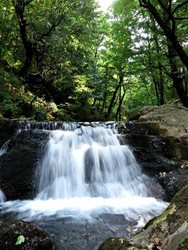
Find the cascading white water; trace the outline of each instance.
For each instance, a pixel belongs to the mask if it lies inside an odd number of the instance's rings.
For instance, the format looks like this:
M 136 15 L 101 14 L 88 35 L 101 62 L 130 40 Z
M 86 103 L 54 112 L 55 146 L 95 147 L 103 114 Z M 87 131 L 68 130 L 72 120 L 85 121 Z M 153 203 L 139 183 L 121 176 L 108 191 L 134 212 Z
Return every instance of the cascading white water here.
M 6 198 L 2 190 L 0 188 L 0 203 L 2 203 L 6 201 Z
M 147 176 L 142 175 L 141 171 L 129 147 L 125 145 L 120 145 L 116 135 L 113 133 L 112 129 L 100 127 L 93 128 L 88 126 L 83 126 L 73 131 L 68 131 L 56 130 L 51 132 L 45 156 L 39 169 L 39 193 L 36 198 L 45 200 L 50 199 L 61 199 L 75 197 L 95 197 L 114 198 L 123 197 L 144 196 L 148 196 L 148 192 L 144 182 Z
M 0 149 L 0 156 L 1 156 L 6 153 L 8 149 L 8 145 L 10 141 L 10 139 L 8 140 L 4 143 Z
M 50 131 L 49 140 L 42 160 L 39 164 L 35 180 L 38 184 L 38 191 L 35 200 L 17 201 L 11 201 L 3 203 L 4 210 L 10 212 L 16 212 L 18 218 L 27 220 L 40 219 L 48 216 L 65 217 L 69 216 L 79 218 L 94 218 L 100 214 L 104 213 L 117 214 L 123 214 L 127 218 L 136 221 L 142 216 L 148 220 L 157 215 L 166 208 L 167 203 L 149 196 L 149 191 L 146 184 L 149 182 L 149 178 L 143 174 L 130 149 L 127 145 L 120 145 L 116 132 L 112 125 L 104 126 L 101 124 L 93 124 L 93 126 L 83 126 L 79 123 L 61 123 L 57 124 L 50 124 L 50 129 L 56 129 Z M 26 123 L 22 124 L 23 130 L 38 129 L 40 124 L 30 126 Z M 43 126 L 39 128 L 45 130 L 46 123 L 41 125 Z
M 38 189 L 35 199 L 31 200 L 27 200 L 5 201 L 4 193 L 0 191 L 0 209 L 2 214 L 24 220 L 33 222 L 40 225 L 45 228 L 53 235 L 54 242 L 58 242 L 59 246 L 57 249 L 71 249 L 96 250 L 98 245 L 106 238 L 117 235 L 126 236 L 136 232 L 139 228 L 143 227 L 148 220 L 159 214 L 167 207 L 167 203 L 151 197 L 148 188 L 149 178 L 143 174 L 140 167 L 137 163 L 131 150 L 127 145 L 120 145 L 117 134 L 112 124 L 106 126 L 98 123 L 92 124 L 88 124 L 84 126 L 80 123 L 31 123 L 23 121 L 20 125 L 18 132 L 32 130 L 34 134 L 37 129 L 48 130 L 49 138 L 41 162 L 39 162 L 35 178 Z

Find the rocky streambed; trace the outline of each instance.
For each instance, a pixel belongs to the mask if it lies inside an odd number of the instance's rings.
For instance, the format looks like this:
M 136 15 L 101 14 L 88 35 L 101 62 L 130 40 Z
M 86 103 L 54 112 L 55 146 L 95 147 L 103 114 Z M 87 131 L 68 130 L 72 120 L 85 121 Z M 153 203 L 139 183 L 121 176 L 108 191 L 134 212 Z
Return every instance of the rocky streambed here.
M 23 234 L 24 228 L 30 226 L 30 231 L 35 230 L 35 226 L 29 223 L 27 224 L 18 221 L 18 228 L 16 222 L 9 220 L 15 218 L 16 214 L 4 214 L 1 210 L 0 236 L 7 240 L 1 242 L 0 249 L 41 249 L 41 241 L 47 242 L 44 249 L 51 249 L 51 242 L 58 249 L 89 249 L 87 250 L 96 249 L 105 238 L 111 237 L 100 246 L 100 250 L 133 249 L 186 249 L 188 231 L 187 230 L 187 200 L 188 166 L 188 109 L 173 105 L 166 105 L 161 107 L 152 107 L 142 110 L 135 120 L 128 122 L 121 122 L 116 125 L 120 133 L 119 139 L 122 144 L 129 144 L 144 172 L 150 177 L 151 181 L 148 185 L 152 196 L 171 202 L 169 208 L 160 216 L 154 219 L 148 223 L 140 234 L 132 237 L 132 235 L 141 230 L 144 222 L 139 227 L 136 221 L 127 220 L 124 216 L 105 213 L 95 218 L 95 223 L 86 220 L 81 223 L 76 223 L 68 217 L 63 219 L 55 218 L 47 221 L 43 220 L 32 223 L 35 223 L 42 228 L 41 231 L 46 230 L 50 235 L 38 234 L 42 237 L 34 242 L 39 242 L 39 247 L 35 243 L 32 248 L 29 239 L 37 239 L 35 235 L 30 235 L 25 229 L 25 242 L 18 246 L 14 246 L 19 235 Z M 41 154 L 45 149 L 48 133 L 42 131 L 34 132 L 28 129 L 18 134 L 15 133 L 18 126 L 18 121 L 0 120 L 0 139 L 1 145 L 10 139 L 7 149 L 7 153 L 0 156 L 0 187 L 4 192 L 8 200 L 27 199 L 32 199 L 36 192 L 35 173 Z M 11 247 L 4 242 L 11 242 Z M 92 123 L 92 127 L 98 124 Z M 106 125 L 111 126 L 113 122 Z M 4 230 L 5 226 L 7 229 L 6 233 Z M 55 125 L 52 122 L 50 126 Z M 180 191 L 175 197 L 173 196 Z M 86 126 L 91 125 L 86 123 Z
M 140 111 L 133 121 L 129 122 L 125 127 L 122 123 L 119 129 L 124 132 L 123 140 L 131 145 L 136 156 L 144 171 L 150 176 L 160 183 L 164 191 L 164 199 L 168 200 L 170 204 L 164 212 L 160 216 L 156 217 L 147 223 L 141 232 L 130 238 L 116 237 L 112 237 L 103 242 L 98 250 L 137 250 L 141 249 L 146 250 L 152 249 L 159 250 L 188 250 L 188 162 L 188 109 L 180 106 L 172 105 L 165 105 L 160 107 L 148 107 Z

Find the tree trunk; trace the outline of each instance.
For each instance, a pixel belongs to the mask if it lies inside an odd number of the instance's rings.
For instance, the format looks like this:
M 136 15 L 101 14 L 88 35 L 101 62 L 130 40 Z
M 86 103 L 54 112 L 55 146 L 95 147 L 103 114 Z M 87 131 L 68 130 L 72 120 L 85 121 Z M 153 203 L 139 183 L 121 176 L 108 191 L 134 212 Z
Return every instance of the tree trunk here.
M 149 70 L 154 84 L 157 101 L 157 105 L 163 105 L 164 103 L 164 88 L 162 72 L 162 66 L 160 62 L 159 55 L 160 51 L 158 41 L 156 36 L 154 33 L 154 38 L 157 54 L 157 68 L 159 72 L 158 75 L 156 69 L 154 69 L 154 63 L 151 54 L 151 50 L 150 41 L 148 44 L 148 52 Z M 153 21 L 154 29 L 155 27 L 154 23 Z
M 177 54 L 187 69 L 188 71 L 188 56 L 181 45 L 178 40 L 174 29 L 168 26 L 169 22 L 168 23 L 164 17 L 164 19 L 160 16 L 159 12 L 155 6 L 151 4 L 151 2 L 147 0 L 139 0 L 141 6 L 149 10 L 149 11 L 162 29 L 165 35 L 169 40 L 177 53 Z M 168 13 L 171 17 L 172 18 L 172 13 Z
M 182 103 L 185 107 L 188 107 L 188 98 L 186 85 L 184 88 L 182 75 L 177 66 L 177 54 L 174 48 L 169 40 L 168 41 L 168 51 L 169 61 L 171 69 L 171 75 L 173 82 L 173 84 L 177 92 L 177 94 L 180 99 Z
M 124 87 L 123 85 L 123 90 L 124 90 L 123 94 L 120 98 L 118 108 L 116 114 L 116 121 L 121 121 L 121 109 L 122 105 L 126 92 L 125 88 Z
M 21 76 L 26 76 L 28 73 L 34 54 L 34 49 L 32 43 L 28 40 L 26 26 L 27 28 L 26 20 L 24 14 L 26 4 L 25 3 L 21 1 L 17 1 L 16 5 L 15 6 L 15 10 L 17 17 L 18 18 L 20 35 L 22 40 L 23 46 L 25 50 L 25 60 L 23 65 L 19 72 Z
M 123 76 L 121 73 L 119 80 L 118 84 L 117 84 L 115 89 L 113 93 L 113 94 L 109 107 L 108 106 L 107 118 L 110 117 L 112 110 L 112 109 L 114 105 L 115 100 L 119 89 L 121 86 L 123 82 Z

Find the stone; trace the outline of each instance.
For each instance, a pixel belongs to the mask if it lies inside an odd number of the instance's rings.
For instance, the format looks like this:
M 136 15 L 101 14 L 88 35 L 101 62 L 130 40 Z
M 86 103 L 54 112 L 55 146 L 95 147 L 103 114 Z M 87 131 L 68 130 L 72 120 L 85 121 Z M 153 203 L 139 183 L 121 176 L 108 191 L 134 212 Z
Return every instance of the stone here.
M 149 250 L 153 249 L 159 250 L 163 249 L 168 250 L 183 250 L 188 249 L 188 185 L 187 185 L 178 192 L 172 200 L 170 204 L 164 212 L 160 215 L 149 221 L 144 228 L 143 231 L 134 236 L 129 239 L 112 237 L 103 242 L 99 248 L 99 250 L 114 250 L 118 249 L 125 250 L 134 250 L 142 249 Z
M 138 121 L 143 122 L 149 121 L 149 122 L 153 121 L 161 123 L 160 124 L 160 128 L 166 130 L 165 134 L 167 135 L 179 137 L 183 136 L 188 133 L 188 108 L 178 105 L 166 104 L 166 105 L 150 107 L 150 109 L 145 108 L 145 109 L 140 111 L 140 115 L 138 119 Z
M 161 243 L 161 249 L 171 250 L 175 250 L 180 245 L 188 238 L 188 185 L 181 190 L 177 193 L 170 204 L 164 212 L 159 216 L 150 221 L 145 227 L 143 231 L 139 234 L 132 237 L 133 243 L 144 245 L 142 246 L 147 246 L 151 244 L 155 244 L 155 239 L 159 239 Z
M 0 188 L 6 196 L 7 200 L 24 199 L 29 199 L 33 198 L 36 189 L 34 181 L 36 168 L 37 168 L 41 155 L 41 151 L 44 149 L 48 134 L 42 131 L 36 132 L 31 131 L 27 131 L 23 131 L 16 135 L 11 139 L 9 143 L 8 152 L 0 157 Z
M 164 105 L 160 106 L 148 107 L 142 109 L 134 118 L 138 119 L 123 123 L 123 121 L 117 125 L 118 130 L 120 134 L 123 133 L 119 138 L 121 144 L 128 144 L 131 148 L 138 162 L 141 166 L 144 173 L 155 179 L 155 181 L 160 183 L 167 194 L 162 198 L 169 201 L 170 201 L 177 191 L 179 191 L 188 181 L 187 171 L 181 171 L 182 166 L 186 165 L 188 161 L 188 109 L 182 106 L 174 105 Z
M 166 192 L 167 200 L 169 200 L 170 201 L 173 197 L 175 193 L 176 193 L 184 187 L 188 182 L 188 167 L 183 165 L 182 164 L 182 168 L 172 171 L 163 175 L 159 178 L 159 182 L 163 188 Z
M 112 237 L 106 240 L 106 241 L 102 243 L 98 250 L 142 250 L 140 249 L 145 250 L 149 249 L 138 245 L 133 245 L 128 239 L 120 237 L 114 238 Z
M 1 119 L 0 120 L 0 149 L 1 147 L 1 146 L 15 134 L 17 128 L 17 124 L 18 126 L 17 120 Z
M 51 250 L 53 249 L 53 245 L 51 240 L 47 234 L 43 230 L 38 227 L 26 222 L 15 220 L 12 220 L 8 221 L 0 221 L 0 249 L 3 250 L 34 250 Z M 18 242 L 18 237 L 22 237 L 22 241 Z M 16 244 L 17 241 L 17 246 Z

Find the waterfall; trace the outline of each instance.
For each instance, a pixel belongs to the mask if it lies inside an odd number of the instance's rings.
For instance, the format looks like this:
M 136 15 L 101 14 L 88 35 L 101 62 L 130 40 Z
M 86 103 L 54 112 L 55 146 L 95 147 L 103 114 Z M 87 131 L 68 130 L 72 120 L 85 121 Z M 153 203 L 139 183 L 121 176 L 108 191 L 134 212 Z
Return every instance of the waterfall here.
M 53 199 L 61 199 L 75 197 L 93 197 L 114 198 L 123 197 L 144 196 L 148 196 L 148 191 L 143 181 L 148 178 L 142 174 L 140 168 L 135 159 L 130 149 L 127 145 L 120 145 L 116 135 L 112 129 L 99 126 L 94 128 L 90 126 L 82 126 L 73 130 L 55 130 L 51 132 L 44 157 L 39 167 L 38 178 L 39 185 L 37 198 L 42 200 Z
M 1 214 L 11 218 L 15 218 L 27 221 L 31 221 L 35 224 L 41 226 L 50 233 L 55 242 L 57 242 L 58 249 L 75 250 L 79 249 L 88 250 L 88 249 L 95 250 L 104 239 L 114 236 L 129 236 L 144 226 L 150 219 L 159 214 L 169 205 L 163 201 L 155 199 L 152 195 L 149 186 L 153 185 L 152 180 L 143 173 L 132 152 L 128 145 L 121 145 L 118 139 L 119 136 L 112 122 L 106 123 L 85 123 L 77 122 L 73 123 L 57 122 L 36 122 L 20 121 L 16 135 L 26 134 L 30 136 L 39 135 L 42 131 L 48 138 L 44 149 L 35 170 L 33 181 L 36 191 L 34 199 L 30 200 L 23 200 L 5 201 L 5 196 L 0 189 L 0 208 Z M 2 149 L 6 152 L 7 143 Z M 18 138 L 22 141 L 22 135 Z M 9 155 L 4 156 L 5 160 Z
M 1 156 L 7 152 L 9 143 L 10 141 L 10 139 L 8 140 L 4 143 L 0 149 L 0 156 Z
M 38 123 L 22 121 L 19 125 L 18 132 L 30 130 L 48 130 L 49 138 L 45 148 L 44 153 L 38 165 L 34 180 L 36 184 L 37 190 L 35 198 L 31 200 L 0 202 L 5 211 L 16 213 L 17 217 L 26 221 L 47 218 L 53 216 L 60 218 L 68 217 L 77 218 L 96 218 L 101 214 L 107 213 L 112 214 L 122 214 L 128 218 L 137 222 L 141 216 L 147 217 L 147 220 L 157 215 L 166 208 L 167 203 L 152 197 L 147 185 L 153 185 L 148 177 L 142 173 L 141 169 L 128 145 L 121 145 L 118 139 L 118 134 L 112 121 L 106 124 L 100 123 L 68 123 L 62 122 Z
M 6 201 L 6 198 L 2 190 L 0 188 L 0 203 L 2 203 Z

